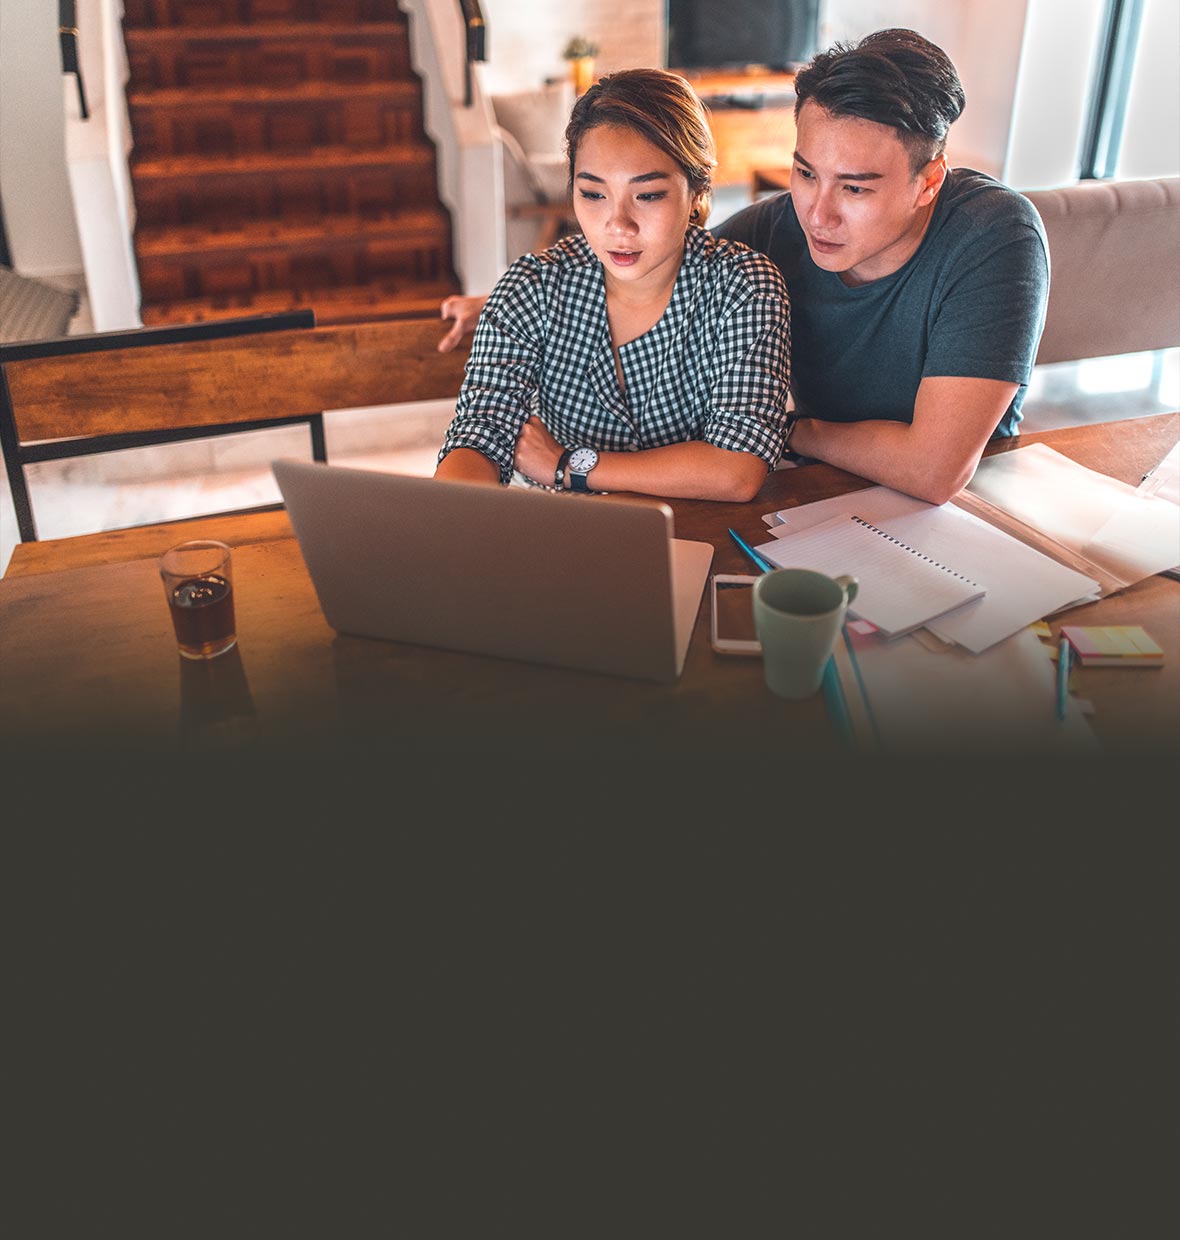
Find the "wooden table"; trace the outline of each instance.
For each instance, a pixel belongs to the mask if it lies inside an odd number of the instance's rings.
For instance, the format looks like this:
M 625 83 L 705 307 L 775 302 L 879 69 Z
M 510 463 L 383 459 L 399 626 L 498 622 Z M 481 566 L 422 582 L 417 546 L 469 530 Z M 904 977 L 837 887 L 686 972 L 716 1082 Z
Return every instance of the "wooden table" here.
M 0 739 L 6 756 L 84 751 L 174 754 L 209 748 L 267 753 L 367 753 L 403 763 L 440 757 L 541 755 L 557 763 L 576 764 L 579 754 L 615 770 L 667 761 L 690 773 L 696 761 L 751 771 L 761 764 L 839 757 L 845 752 L 821 697 L 800 703 L 780 701 L 765 689 L 759 660 L 716 655 L 709 646 L 707 598 L 703 601 L 684 673 L 676 685 L 662 686 L 333 634 L 324 620 L 284 512 L 273 512 L 159 526 L 18 546 L 0 588 Z M 1094 729 L 1107 752 L 1177 752 L 1180 729 L 1180 582 L 1155 576 L 1111 597 L 1066 613 L 1071 623 L 1142 623 L 1165 645 L 1166 665 L 1160 670 L 1078 669 L 1074 691 L 1095 703 Z M 236 651 L 208 664 L 179 660 L 154 560 L 165 548 L 198 532 L 233 546 L 239 643 Z M 824 464 L 774 472 L 748 505 L 674 501 L 677 535 L 714 544 L 713 572 L 751 571 L 725 531 L 731 525 L 750 542 L 766 541 L 763 513 L 862 488 L 865 481 Z M 1019 443 L 1042 441 L 1085 465 L 1135 485 L 1180 436 L 1180 413 L 1025 436 Z

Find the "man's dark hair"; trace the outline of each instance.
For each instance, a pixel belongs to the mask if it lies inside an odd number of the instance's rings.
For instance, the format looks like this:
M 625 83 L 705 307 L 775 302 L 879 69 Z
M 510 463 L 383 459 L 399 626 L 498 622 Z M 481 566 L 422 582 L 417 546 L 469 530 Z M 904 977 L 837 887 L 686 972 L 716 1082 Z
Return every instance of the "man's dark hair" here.
M 908 150 L 914 174 L 944 151 L 948 129 L 965 108 L 965 95 L 955 67 L 944 51 L 912 30 L 893 28 L 875 32 L 855 43 L 838 43 L 818 54 L 795 77 L 795 116 L 809 100 L 833 116 L 860 118 L 892 127 Z

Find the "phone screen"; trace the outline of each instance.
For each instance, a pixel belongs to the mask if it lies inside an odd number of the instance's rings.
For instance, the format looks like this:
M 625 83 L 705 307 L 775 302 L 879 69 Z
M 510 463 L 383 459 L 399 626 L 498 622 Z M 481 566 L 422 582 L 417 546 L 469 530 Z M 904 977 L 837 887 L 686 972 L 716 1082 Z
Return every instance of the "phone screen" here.
M 757 637 L 754 624 L 752 604 L 752 581 L 731 581 L 719 580 L 714 583 L 714 599 L 716 610 L 717 637 L 721 640 L 756 641 Z

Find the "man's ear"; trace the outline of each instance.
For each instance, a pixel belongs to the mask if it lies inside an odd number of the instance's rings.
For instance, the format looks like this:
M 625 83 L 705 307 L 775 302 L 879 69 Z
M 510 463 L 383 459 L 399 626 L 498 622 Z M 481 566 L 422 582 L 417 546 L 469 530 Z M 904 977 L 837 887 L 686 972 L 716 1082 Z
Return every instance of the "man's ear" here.
M 945 181 L 948 169 L 945 153 L 927 163 L 919 174 L 920 187 L 917 206 L 927 206 L 936 199 Z

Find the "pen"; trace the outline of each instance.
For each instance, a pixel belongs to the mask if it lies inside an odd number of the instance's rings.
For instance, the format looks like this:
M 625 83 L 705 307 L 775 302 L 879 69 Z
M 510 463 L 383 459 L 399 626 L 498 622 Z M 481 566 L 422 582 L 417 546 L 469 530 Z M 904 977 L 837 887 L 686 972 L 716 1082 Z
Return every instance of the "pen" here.
M 773 571 L 776 566 L 769 561 L 746 542 L 733 528 L 729 528 L 728 533 L 743 552 L 762 572 Z
M 1061 637 L 1059 641 L 1057 671 L 1057 716 L 1058 720 L 1064 720 L 1067 700 L 1070 659 L 1070 646 L 1067 638 Z

